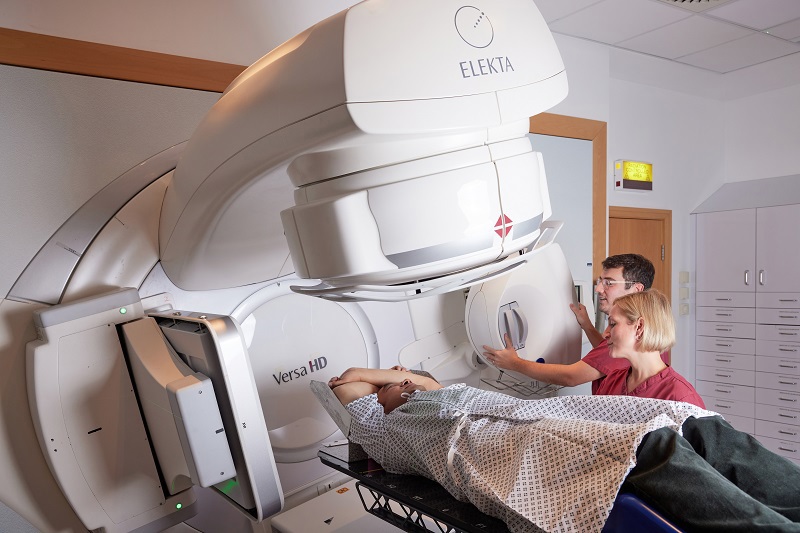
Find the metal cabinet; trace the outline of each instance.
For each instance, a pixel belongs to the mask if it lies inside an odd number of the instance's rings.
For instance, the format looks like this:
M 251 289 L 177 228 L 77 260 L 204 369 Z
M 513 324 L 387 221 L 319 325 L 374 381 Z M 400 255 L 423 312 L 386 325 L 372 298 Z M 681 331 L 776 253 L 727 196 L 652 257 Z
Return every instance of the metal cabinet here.
M 697 388 L 709 409 L 719 412 L 735 427 L 754 435 L 769 449 L 800 464 L 800 233 L 800 204 L 697 214 L 696 366 Z

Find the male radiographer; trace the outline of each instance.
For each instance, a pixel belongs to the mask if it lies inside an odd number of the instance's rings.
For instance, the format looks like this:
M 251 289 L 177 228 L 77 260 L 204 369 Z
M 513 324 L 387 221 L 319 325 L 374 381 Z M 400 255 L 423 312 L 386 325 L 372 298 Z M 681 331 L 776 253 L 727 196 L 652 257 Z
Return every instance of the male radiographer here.
M 575 305 L 569 304 L 578 322 L 594 348 L 579 361 L 570 365 L 539 363 L 520 358 L 512 345 L 509 336 L 505 337 L 506 348 L 498 349 L 483 345 L 487 360 L 499 368 L 521 373 L 542 382 L 571 387 L 592 381 L 592 393 L 596 392 L 602 379 L 613 371 L 629 367 L 628 360 L 610 358 L 607 342 L 602 334 L 594 327 L 585 307 L 581 304 Z M 608 314 L 616 298 L 629 293 L 650 289 L 656 271 L 651 261 L 638 254 L 621 254 L 608 257 L 602 263 L 603 269 L 601 277 L 596 281 L 595 291 L 598 295 L 598 307 L 601 312 Z

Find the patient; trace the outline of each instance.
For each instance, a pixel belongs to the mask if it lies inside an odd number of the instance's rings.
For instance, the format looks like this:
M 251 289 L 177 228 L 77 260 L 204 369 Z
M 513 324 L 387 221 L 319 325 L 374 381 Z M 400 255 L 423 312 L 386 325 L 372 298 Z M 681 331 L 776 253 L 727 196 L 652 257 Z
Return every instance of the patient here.
M 600 384 L 595 394 L 617 394 L 687 402 L 705 408 L 703 400 L 690 383 L 662 360 L 661 354 L 673 346 L 675 342 L 675 326 L 669 301 L 660 291 L 652 290 L 627 294 L 616 299 L 609 313 L 608 326 L 604 334 L 608 344 L 610 356 L 615 359 L 622 358 L 630 362 L 630 367 L 611 371 Z
M 328 383 L 353 417 L 350 437 L 389 472 L 422 475 L 439 483 L 458 500 L 469 501 L 481 511 L 504 521 L 512 531 L 601 531 L 620 489 L 633 493 L 658 510 L 674 524 L 689 531 L 800 531 L 800 467 L 769 451 L 748 435 L 737 431 L 715 414 L 691 404 L 625 396 L 568 396 L 538 400 L 522 400 L 498 392 L 482 390 L 460 384 L 443 387 L 435 381 L 400 370 L 351 369 Z

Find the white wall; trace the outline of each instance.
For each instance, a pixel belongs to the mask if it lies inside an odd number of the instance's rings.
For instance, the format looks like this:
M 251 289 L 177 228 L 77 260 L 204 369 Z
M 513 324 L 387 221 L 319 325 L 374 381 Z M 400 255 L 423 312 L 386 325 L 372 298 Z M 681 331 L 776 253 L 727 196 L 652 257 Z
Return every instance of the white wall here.
M 608 205 L 672 210 L 673 214 L 672 302 L 678 303 L 679 271 L 690 271 L 690 289 L 694 284 L 694 227 L 690 212 L 725 182 L 760 179 L 800 173 L 800 84 L 727 101 L 725 96 L 737 92 L 736 88 L 724 87 L 725 80 L 698 70 L 572 38 L 556 35 L 556 40 L 562 52 L 570 83 L 570 95 L 551 112 L 607 121 L 608 125 Z M 624 158 L 648 161 L 654 163 L 654 190 L 649 193 L 612 190 L 613 160 Z M 691 315 L 677 317 L 678 341 L 673 353 L 674 368 L 694 381 L 694 305 L 690 300 Z M 731 79 L 744 80 L 742 72 Z
M 68 2 L 48 0 L 4 0 L 0 5 L 0 27 L 86 41 L 247 66 L 277 46 L 313 24 L 354 4 L 358 0 L 229 0 L 222 2 L 215 0 L 138 0 L 131 2 L 100 0 L 72 0 Z
M 730 182 L 798 174 L 800 170 L 800 99 L 800 84 L 728 102 L 725 106 L 725 181 Z

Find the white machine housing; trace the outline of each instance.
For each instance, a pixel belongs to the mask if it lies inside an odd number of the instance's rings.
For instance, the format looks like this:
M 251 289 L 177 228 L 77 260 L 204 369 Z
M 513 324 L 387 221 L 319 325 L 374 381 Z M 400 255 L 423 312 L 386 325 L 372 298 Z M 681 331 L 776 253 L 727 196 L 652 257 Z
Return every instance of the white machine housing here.
M 490 364 L 483 355 L 483 346 L 501 347 L 505 345 L 504 335 L 508 334 L 519 356 L 523 359 L 545 363 L 570 364 L 580 360 L 582 331 L 569 307 L 571 303 L 577 304 L 575 285 L 562 250 L 558 244 L 552 243 L 534 252 L 535 256 L 524 265 L 507 275 L 472 287 L 466 300 L 465 323 L 468 336 L 474 350 L 485 363 Z M 531 380 L 527 376 L 505 371 L 520 380 Z
M 238 286 L 270 279 L 285 271 L 289 250 L 297 274 L 336 286 L 372 284 L 384 286 L 432 278 L 496 261 L 531 244 L 538 235 L 538 224 L 549 215 L 549 199 L 540 179 L 540 161 L 526 137 L 530 117 L 560 102 L 568 90 L 561 56 L 539 11 L 531 0 L 507 0 L 475 8 L 454 0 L 364 1 L 323 21 L 272 51 L 241 74 L 226 90 L 190 139 L 165 197 L 159 230 L 162 265 L 169 278 L 182 289 L 201 290 Z M 296 190 L 293 197 L 284 185 L 287 172 Z
M 559 103 L 568 93 L 563 62 L 541 14 L 531 0 L 505 0 L 475 7 L 451 0 L 368 0 L 325 20 L 293 38 L 251 66 L 229 86 L 185 146 L 173 149 L 181 155 L 171 179 L 161 172 L 142 185 L 114 184 L 87 204 L 92 223 L 115 216 L 117 190 L 150 199 L 143 214 L 160 205 L 160 216 L 138 221 L 157 232 L 157 265 L 140 265 L 152 285 L 161 268 L 173 287 L 213 300 L 213 289 L 253 291 L 292 274 L 322 282 L 311 294 L 346 293 L 366 286 L 408 292 L 411 282 L 439 283 L 446 288 L 487 281 L 509 267 L 508 257 L 533 245 L 551 211 L 541 155 L 533 151 L 527 137 L 530 117 Z M 180 317 L 212 332 L 214 348 L 234 348 L 237 379 L 232 383 L 224 366 L 198 365 L 159 324 L 168 347 L 157 351 L 174 366 L 163 374 L 143 368 L 141 385 L 129 376 L 116 326 L 138 320 L 137 326 L 120 326 L 129 356 L 144 336 L 158 337 L 154 325 L 167 316 L 145 317 L 136 288 L 96 295 L 119 281 L 110 278 L 78 288 L 95 297 L 60 304 L 37 314 L 40 339 L 28 346 L 28 391 L 37 434 L 50 469 L 79 518 L 88 529 L 157 531 L 189 517 L 196 499 L 190 484 L 218 484 L 230 471 L 223 445 L 216 477 L 202 460 L 209 452 L 186 430 L 198 411 L 181 407 L 180 391 L 214 393 L 238 484 L 249 483 L 249 491 L 232 500 L 255 521 L 279 511 L 283 496 L 241 329 L 231 317 L 191 314 Z M 55 304 L 105 257 L 90 233 L 82 230 L 86 253 L 67 257 L 54 299 L 28 298 Z M 38 273 L 52 271 L 46 254 L 38 254 L 17 289 L 24 300 Z M 215 415 L 199 428 L 215 445 L 222 444 Z M 158 433 L 162 451 L 152 451 L 147 431 Z M 364 338 L 364 351 L 372 362 L 378 346 Z M 289 461 L 305 459 L 305 451 L 283 450 Z M 484 305 L 486 314 L 496 313 L 492 303 Z M 488 335 L 486 344 L 498 345 L 497 337 Z M 289 367 L 273 375 L 293 375 Z
M 35 316 L 39 339 L 27 345 L 27 369 L 29 401 L 38 438 L 51 472 L 85 527 L 111 532 L 160 531 L 190 518 L 197 512 L 192 485 L 211 486 L 256 522 L 281 510 L 283 499 L 266 425 L 241 331 L 231 317 L 172 312 L 167 316 L 146 317 L 136 288 L 125 288 L 36 311 Z

